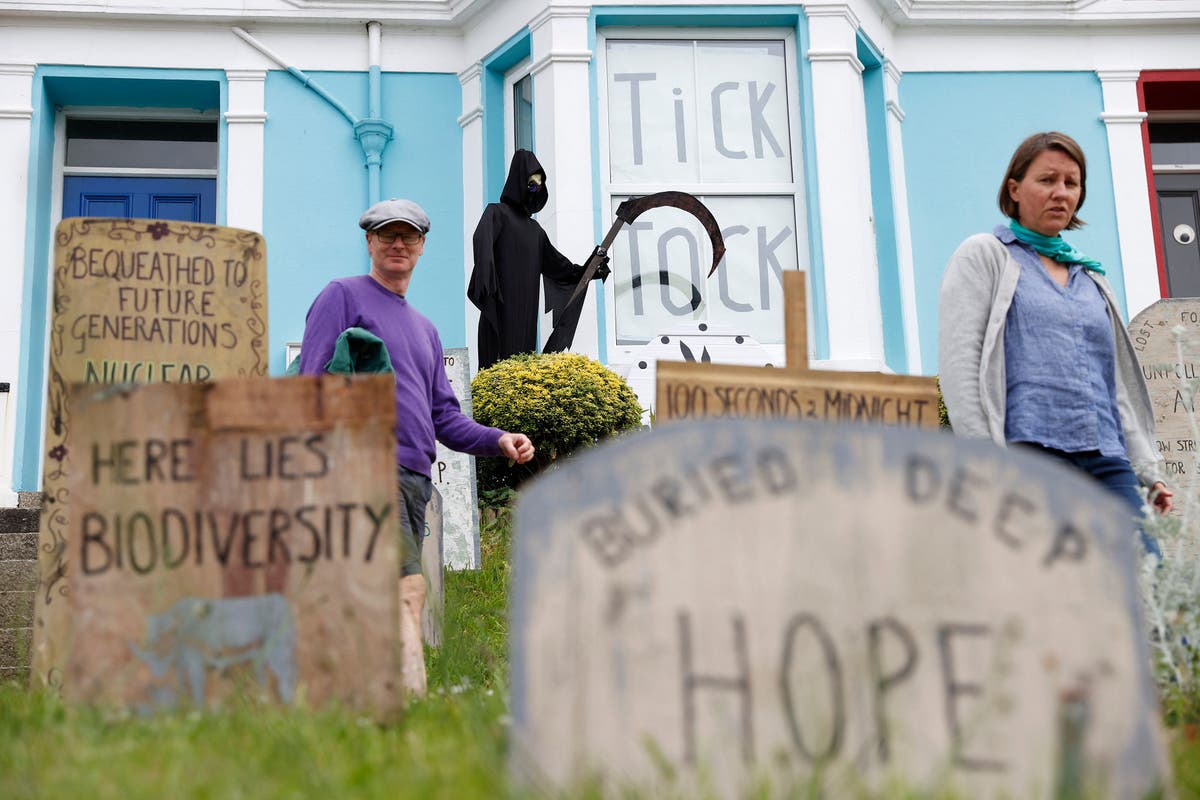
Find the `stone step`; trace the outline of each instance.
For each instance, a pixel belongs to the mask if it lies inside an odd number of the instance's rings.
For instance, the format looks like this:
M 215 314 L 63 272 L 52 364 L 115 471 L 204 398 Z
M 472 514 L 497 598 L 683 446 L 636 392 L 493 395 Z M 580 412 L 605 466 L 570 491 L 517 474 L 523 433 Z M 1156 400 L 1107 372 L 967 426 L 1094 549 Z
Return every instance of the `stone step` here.
M 0 533 L 38 533 L 40 521 L 39 516 L 41 511 L 37 508 L 0 508 Z
M 7 561 L 0 561 L 0 591 L 14 592 L 35 591 L 38 582 L 37 567 L 37 562 L 30 560 L 11 560 Z
M 15 560 L 37 560 L 37 553 L 38 533 L 32 532 L 30 533 L 0 533 L 0 561 Z
M 0 591 L 0 629 L 27 628 L 32 625 L 35 591 Z
M 32 628 L 0 630 L 0 668 L 17 669 L 29 669 L 32 659 Z

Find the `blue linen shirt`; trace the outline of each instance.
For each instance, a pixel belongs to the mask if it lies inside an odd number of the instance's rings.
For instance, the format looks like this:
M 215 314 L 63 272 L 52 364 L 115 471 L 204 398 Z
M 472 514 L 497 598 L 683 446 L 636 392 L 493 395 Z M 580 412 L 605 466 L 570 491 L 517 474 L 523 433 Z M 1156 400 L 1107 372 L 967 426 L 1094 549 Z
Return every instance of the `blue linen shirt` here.
M 1084 274 L 1082 264 L 1070 263 L 1067 285 L 1061 287 L 1048 275 L 1034 249 L 1019 241 L 1007 226 L 997 226 L 993 231 L 1022 269 L 1006 320 L 1004 332 L 1006 383 L 1005 439 L 1011 442 L 1031 442 L 1066 452 L 1098 451 L 1105 456 L 1126 458 L 1126 448 L 1116 397 L 1115 372 L 1115 343 L 1106 301 L 1094 281 Z

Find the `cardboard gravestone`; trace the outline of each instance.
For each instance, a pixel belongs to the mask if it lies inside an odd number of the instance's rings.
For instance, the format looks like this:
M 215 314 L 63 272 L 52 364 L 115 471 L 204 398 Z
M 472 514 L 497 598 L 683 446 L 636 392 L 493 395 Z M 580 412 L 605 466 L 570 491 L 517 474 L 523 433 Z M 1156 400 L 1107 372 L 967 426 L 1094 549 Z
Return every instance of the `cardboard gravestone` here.
M 518 502 L 511 623 L 514 768 L 528 780 L 567 789 L 596 778 L 609 789 L 632 785 L 653 796 L 669 780 L 684 795 L 707 787 L 721 796 L 744 796 L 752 786 L 769 786 L 772 797 L 816 784 L 833 797 L 900 787 L 913 796 L 949 790 L 963 797 L 1142 797 L 1167 776 L 1135 578 L 1134 540 L 1118 501 L 1058 463 L 937 432 L 816 423 L 724 420 L 673 425 L 591 450 L 524 490 Z
M 437 529 L 430 527 L 426 535 L 427 540 L 435 536 L 442 540 L 439 551 L 443 554 L 443 565 L 453 569 L 479 569 L 480 553 L 477 494 L 473 456 L 449 449 L 438 441 L 431 473 L 435 494 L 426 511 L 427 524 L 434 519 L 439 520 Z M 469 365 L 469 354 L 467 348 L 449 348 L 443 354 L 444 367 L 452 389 L 464 413 L 470 416 L 471 408 Z M 290 343 L 288 351 L 288 364 L 299 358 L 300 343 Z M 432 571 L 427 563 L 426 574 L 430 575 Z
M 698 322 L 687 322 L 663 331 L 646 344 L 634 350 L 631 354 L 628 382 L 643 409 L 642 424 L 650 427 L 655 412 L 657 368 L 658 361 L 681 361 L 707 363 L 732 364 L 757 367 L 772 366 L 772 356 L 765 347 L 752 337 L 731 326 Z
M 786 367 L 782 369 L 685 361 L 659 361 L 657 370 L 656 421 L 711 418 L 781 418 L 851 422 L 868 422 L 934 428 L 938 426 L 937 389 L 933 378 L 860 372 L 817 371 L 808 370 L 804 274 L 798 271 L 784 272 Z
M 1129 324 L 1129 329 L 1154 410 L 1156 448 L 1165 460 L 1166 479 L 1175 495 L 1173 515 L 1182 516 L 1186 513 L 1193 521 L 1200 510 L 1196 500 L 1200 489 L 1200 454 L 1195 399 L 1200 392 L 1200 298 L 1162 299 L 1139 313 Z M 1193 553 L 1200 547 L 1200 543 L 1193 540 L 1186 543 Z
M 61 684 L 64 661 L 57 644 L 69 637 L 70 619 L 66 613 L 69 570 L 68 537 L 73 523 L 69 478 L 77 467 L 74 438 L 76 431 L 72 384 L 91 384 L 205 381 L 235 376 L 267 375 L 266 253 L 263 238 L 255 232 L 209 225 L 161 220 L 72 218 L 61 221 L 55 232 L 53 305 L 51 313 L 42 512 L 39 548 L 40 587 L 35 600 L 33 675 L 52 685 Z
M 452 569 L 478 569 L 480 565 L 480 547 L 477 494 L 473 456 L 447 448 L 439 442 L 436 451 L 436 459 L 432 467 L 432 477 L 435 488 L 441 493 L 444 534 L 444 565 Z M 468 348 L 445 349 L 443 358 L 447 377 L 465 415 L 471 416 L 471 387 Z
M 438 488 L 434 487 L 426 510 L 424 538 L 422 543 L 421 560 L 422 570 L 426 578 L 427 586 L 426 600 L 422 612 L 422 636 L 424 643 L 432 647 L 440 647 L 442 642 L 442 623 L 444 619 L 444 500 Z
M 398 526 L 394 494 L 394 401 L 390 376 L 327 376 L 124 387 L 76 386 L 74 399 L 76 464 L 67 481 L 72 493 L 72 524 L 68 540 L 71 636 L 64 644 L 67 668 L 65 695 L 76 700 L 123 703 L 140 710 L 212 705 L 240 687 L 288 704 L 300 696 L 317 705 L 329 699 L 386 716 L 399 707 L 398 636 Z

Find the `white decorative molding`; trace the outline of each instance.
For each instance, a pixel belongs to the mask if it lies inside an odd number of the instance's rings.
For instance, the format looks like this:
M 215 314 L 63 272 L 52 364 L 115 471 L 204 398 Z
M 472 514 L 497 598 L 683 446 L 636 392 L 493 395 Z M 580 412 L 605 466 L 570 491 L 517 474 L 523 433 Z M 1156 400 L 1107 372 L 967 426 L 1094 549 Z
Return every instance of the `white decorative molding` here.
M 32 118 L 34 110 L 30 107 L 11 107 L 9 108 L 0 108 L 0 119 L 23 119 L 28 120 Z
M 856 52 L 837 50 L 819 50 L 811 49 L 807 52 L 806 56 L 811 63 L 824 62 L 844 62 L 850 65 L 855 71 L 861 75 L 865 68 L 863 64 L 858 58 Z
M 265 112 L 226 112 L 223 117 L 227 124 L 263 124 L 267 120 L 268 116 Z
M 1001 22 L 1042 24 L 1048 22 L 1088 25 L 1096 23 L 1165 22 L 1200 19 L 1200 7 L 1192 0 L 874 0 L 886 17 L 903 26 L 927 23 L 958 23 Z
M 529 70 L 529 75 L 536 75 L 547 68 L 552 64 L 559 63 L 589 63 L 594 55 L 590 50 L 574 51 L 563 50 L 559 51 L 552 50 L 532 63 Z
M 890 99 L 886 101 L 886 110 L 899 122 L 903 122 L 905 118 L 905 113 L 897 101 Z
M 844 3 L 805 3 L 804 12 L 808 18 L 825 17 L 843 17 L 852 28 L 857 29 L 861 27 L 861 21 L 850 6 Z
M 536 15 L 529 21 L 528 26 L 531 33 L 540 28 L 552 19 L 577 18 L 587 19 L 591 12 L 591 4 L 571 3 L 552 3 Z
M 225 69 L 227 80 L 231 82 L 235 81 L 264 82 L 267 75 L 267 70 L 249 69 Z
M 482 74 L 482 66 L 481 62 L 477 61 L 458 73 L 457 76 L 461 85 L 465 85 L 470 82 L 481 78 Z
M 898 84 L 903 75 L 903 71 L 898 68 L 892 60 L 888 59 L 883 61 L 882 68 L 886 76 L 896 83 Z
M 476 106 L 457 118 L 458 125 L 464 128 L 476 120 L 480 119 L 483 114 L 483 108 L 480 106 Z
M 28 77 L 32 77 L 36 71 L 36 65 L 27 63 L 0 63 L 0 75 L 12 75 Z
M 1135 124 L 1140 125 L 1149 115 L 1145 112 L 1102 112 L 1098 117 L 1107 124 Z
M 1117 70 L 1108 70 L 1102 69 L 1096 71 L 1097 76 L 1103 82 L 1125 81 L 1132 82 L 1136 82 L 1140 76 L 1140 70 L 1133 69 Z

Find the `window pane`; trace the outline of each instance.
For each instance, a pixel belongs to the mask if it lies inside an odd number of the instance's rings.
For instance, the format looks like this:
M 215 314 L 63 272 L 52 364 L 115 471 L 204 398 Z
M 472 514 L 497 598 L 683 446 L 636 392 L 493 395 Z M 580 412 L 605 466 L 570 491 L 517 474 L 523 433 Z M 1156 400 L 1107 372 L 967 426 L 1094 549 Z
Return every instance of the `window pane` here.
M 701 42 L 697 45 L 696 70 L 698 85 L 701 179 L 706 182 L 792 182 L 786 65 L 782 42 L 731 42 Z
M 515 149 L 533 150 L 534 146 L 533 131 L 533 88 L 532 77 L 528 75 L 513 84 L 514 134 Z
M 630 182 L 695 182 L 700 178 L 697 146 L 693 43 L 689 41 L 615 41 L 607 42 L 608 124 L 611 180 L 615 183 Z
M 1151 160 L 1153 164 L 1200 164 L 1200 123 L 1187 122 L 1183 123 L 1151 123 L 1149 128 L 1151 147 Z
M 703 200 L 721 224 L 728 253 L 717 271 L 709 278 L 713 255 L 707 234 L 695 217 L 678 209 L 665 207 L 651 210 L 623 229 L 610 251 L 616 319 L 616 343 L 622 346 L 643 343 L 685 321 L 706 321 L 730 326 L 764 344 L 783 343 L 782 270 L 798 268 L 793 198 L 789 196 L 755 197 L 711 197 Z M 612 197 L 613 214 L 624 197 Z
M 662 181 L 685 182 L 793 182 L 788 106 L 789 98 L 784 47 L 782 41 L 613 41 L 608 42 L 607 55 L 611 181 L 615 183 Z
M 69 119 L 67 123 L 66 167 L 190 169 L 216 170 L 218 164 L 217 126 L 215 122 L 181 122 L 130 120 L 99 120 Z

